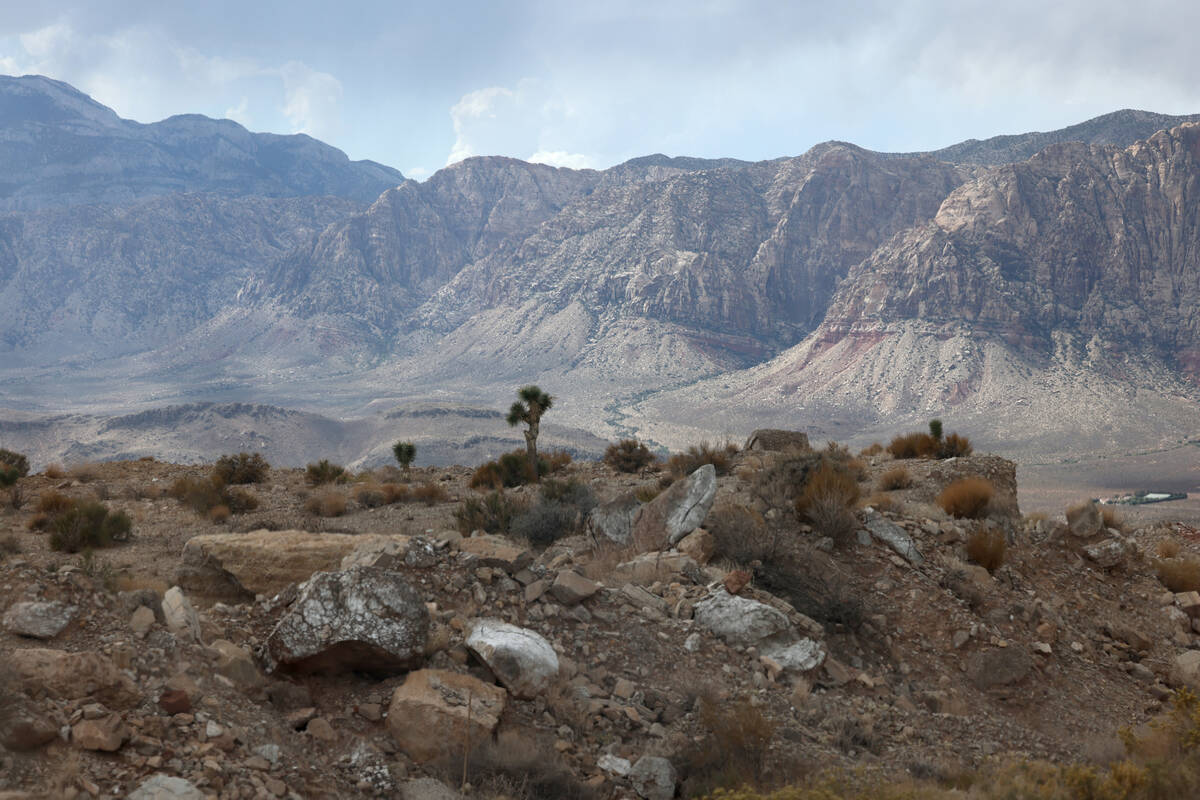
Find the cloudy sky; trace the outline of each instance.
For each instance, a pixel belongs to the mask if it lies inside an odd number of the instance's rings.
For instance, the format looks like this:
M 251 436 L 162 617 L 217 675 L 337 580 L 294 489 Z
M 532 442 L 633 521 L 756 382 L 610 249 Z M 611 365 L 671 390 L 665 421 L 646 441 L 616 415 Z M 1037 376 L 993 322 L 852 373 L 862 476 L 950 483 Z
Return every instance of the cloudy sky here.
M 923 1 L 677 0 L 364 2 L 217 0 L 190 4 L 145 0 L 0 1 L 0 74 L 40 73 L 71 83 L 128 118 L 148 122 L 185 111 L 232 118 L 256 131 L 305 132 L 339 147 L 353 157 L 382 161 L 417 179 L 469 155 L 500 154 L 565 166 L 602 168 L 647 153 L 759 159 L 798 154 L 819 141 L 841 138 L 878 150 L 928 150 L 968 138 L 1062 127 L 1124 106 L 1170 113 L 1200 113 L 1200 50 L 1193 41 L 1200 24 L 1200 4 L 1192 0 Z

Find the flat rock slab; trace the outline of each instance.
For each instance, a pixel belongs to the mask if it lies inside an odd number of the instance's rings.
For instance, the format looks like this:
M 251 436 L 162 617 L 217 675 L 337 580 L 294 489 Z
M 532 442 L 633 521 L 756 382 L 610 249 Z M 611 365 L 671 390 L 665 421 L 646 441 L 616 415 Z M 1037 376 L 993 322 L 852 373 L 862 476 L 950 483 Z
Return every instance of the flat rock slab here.
M 612 574 L 613 579 L 617 581 L 625 581 L 642 585 L 649 585 L 657 581 L 670 582 L 676 581 L 683 577 L 693 580 L 701 575 L 699 566 L 691 556 L 681 552 L 652 552 L 642 554 L 626 562 L 622 562 L 615 567 Z
M 62 632 L 71 622 L 78 612 L 78 607 L 60 602 L 48 601 L 16 602 L 4 614 L 2 624 L 7 631 L 17 635 L 40 639 L 50 639 Z
M 404 683 L 396 689 L 389 704 L 387 727 L 400 749 L 416 762 L 424 763 L 456 751 L 460 752 L 469 741 L 472 746 L 489 740 L 506 705 L 507 692 L 502 688 L 482 681 L 469 675 L 442 670 L 426 670 L 410 672 Z
M 1033 665 L 1032 658 L 1022 647 L 1008 647 L 985 650 L 976 653 L 967 661 L 967 677 L 975 687 L 984 690 L 1016 683 L 1024 678 L 1031 670 Z
M 631 768 L 628 778 L 635 791 L 645 800 L 670 800 L 674 797 L 677 780 L 677 773 L 670 761 L 665 758 L 656 756 L 642 756 Z
M 721 587 L 695 605 L 694 616 L 695 623 L 734 645 L 753 645 L 788 631 L 791 626 L 787 616 L 779 610 L 753 599 L 730 594 Z
M 423 659 L 429 628 L 429 613 L 420 594 L 396 572 L 375 567 L 357 567 L 343 572 L 317 573 L 300 587 L 299 594 L 267 639 L 267 653 L 274 667 L 303 672 L 335 673 L 354 670 L 381 673 L 411 668 Z
M 515 698 L 532 699 L 545 692 L 558 676 L 560 665 L 557 655 L 549 641 L 534 631 L 494 619 L 484 619 L 474 622 L 465 643 L 489 668 Z
M 533 556 L 530 551 L 501 536 L 486 534 L 479 536 L 473 536 L 462 539 L 457 544 L 460 551 L 474 556 L 478 566 L 501 568 L 511 576 L 523 569 L 532 562 Z
M 808 435 L 804 432 L 779 429 L 757 429 L 751 433 L 742 450 L 751 451 L 755 450 L 783 452 L 788 451 L 811 451 Z
M 260 530 L 242 534 L 206 534 L 193 537 L 184 547 L 177 583 L 184 588 L 204 596 L 274 596 L 291 584 L 304 582 L 316 573 L 338 570 L 346 558 L 356 551 L 385 550 L 388 541 L 402 548 L 409 538 L 402 536 L 362 536 L 347 534 L 317 533 L 295 530 L 273 531 Z
M 633 536 L 636 541 L 652 543 L 656 546 L 665 544 L 674 545 L 693 530 L 701 526 L 713 505 L 717 487 L 715 466 L 706 464 L 692 472 L 685 480 L 677 481 L 650 502 L 643 506 L 634 523 Z
M 131 793 L 127 796 L 127 800 L 204 800 L 205 794 L 186 779 L 159 774 L 151 776 L 144 781 Z
M 74 652 L 37 648 L 12 650 L 8 655 L 8 663 L 15 683 L 27 692 L 43 690 L 53 697 L 71 700 L 90 698 L 100 701 L 109 708 L 120 709 L 131 707 L 140 701 L 140 694 L 135 683 L 105 655 L 92 651 Z
M 874 539 L 884 544 L 915 566 L 921 565 L 925 559 L 917 549 L 911 537 L 904 529 L 879 515 L 871 515 L 865 523 L 866 529 Z
M 177 636 L 193 642 L 199 642 L 201 638 L 201 630 L 198 616 L 190 602 L 179 586 L 173 586 L 163 595 L 162 608 L 168 629 Z
M 804 673 L 819 667 L 825 662 L 827 654 L 823 646 L 813 639 L 803 638 L 786 646 L 766 649 L 763 654 L 773 660 L 784 671 Z

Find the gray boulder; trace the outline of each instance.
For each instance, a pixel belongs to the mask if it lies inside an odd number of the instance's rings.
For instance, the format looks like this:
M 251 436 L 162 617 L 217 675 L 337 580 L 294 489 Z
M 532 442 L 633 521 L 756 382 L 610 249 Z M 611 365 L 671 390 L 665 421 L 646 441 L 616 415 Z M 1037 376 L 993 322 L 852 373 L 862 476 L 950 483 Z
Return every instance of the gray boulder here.
M 198 616 L 188 599 L 180 587 L 174 586 L 165 593 L 162 602 L 162 608 L 166 624 L 169 630 L 178 637 L 198 643 L 201 639 L 201 630 Z
M 749 598 L 729 594 L 724 588 L 720 588 L 698 603 L 694 607 L 694 620 L 699 626 L 708 630 L 733 645 L 753 645 L 789 631 L 791 626 L 787 616 L 773 607 Z
M 149 777 L 127 796 L 127 800 L 204 800 L 205 794 L 187 780 L 161 774 L 157 774 Z
M 495 619 L 481 619 L 472 625 L 466 644 L 489 668 L 514 697 L 525 699 L 532 699 L 545 692 L 559 673 L 559 660 L 551 644 L 538 633 Z
M 878 514 L 872 514 L 866 519 L 866 529 L 874 539 L 884 544 L 915 566 L 920 565 L 924 559 L 910 536 L 899 526 Z
M 1119 537 L 1111 537 L 1083 547 L 1085 556 L 1102 568 L 1107 569 L 1113 568 L 1124 562 L 1134 549 L 1130 543 Z
M 808 436 L 805 432 L 776 429 L 757 429 L 751 433 L 742 450 L 751 451 L 807 451 L 811 450 Z
M 300 587 L 298 597 L 278 623 L 266 641 L 268 657 L 274 668 L 285 667 L 293 671 L 333 673 L 354 670 L 373 672 L 393 672 L 415 666 L 423 657 L 430 623 L 428 611 L 421 596 L 398 573 L 376 567 L 359 566 L 345 571 L 316 573 Z
M 623 545 L 628 543 L 632 537 L 634 523 L 643 505 L 631 491 L 612 501 L 593 508 L 588 517 L 588 531 L 595 542 L 610 542 Z
M 51 639 L 68 626 L 78 612 L 78 607 L 60 602 L 33 601 L 14 603 L 3 616 L 3 626 L 9 632 L 17 635 L 40 639 Z
M 967 665 L 967 674 L 970 681 L 976 688 L 984 690 L 1000 686 L 1010 685 L 1023 679 L 1031 670 L 1033 665 L 1031 656 L 1021 647 L 1007 647 L 980 651 L 970 658 Z
M 684 480 L 675 482 L 665 491 L 643 506 L 633 526 L 633 537 L 640 541 L 674 545 L 694 529 L 701 526 L 713 505 L 717 487 L 716 472 L 713 465 L 705 464 L 693 472 Z
M 820 643 L 812 639 L 803 638 L 788 645 L 765 649 L 763 655 L 772 659 L 785 671 L 800 672 L 806 672 L 815 669 L 823 664 L 826 658 L 826 651 Z
M 671 800 L 675 795 L 677 773 L 670 761 L 659 756 L 643 756 L 633 766 L 628 776 L 632 786 L 639 796 L 647 800 Z
M 1087 538 L 1103 532 L 1103 521 L 1098 506 L 1095 502 L 1089 502 L 1067 509 L 1066 514 L 1067 523 L 1071 534 L 1081 538 Z

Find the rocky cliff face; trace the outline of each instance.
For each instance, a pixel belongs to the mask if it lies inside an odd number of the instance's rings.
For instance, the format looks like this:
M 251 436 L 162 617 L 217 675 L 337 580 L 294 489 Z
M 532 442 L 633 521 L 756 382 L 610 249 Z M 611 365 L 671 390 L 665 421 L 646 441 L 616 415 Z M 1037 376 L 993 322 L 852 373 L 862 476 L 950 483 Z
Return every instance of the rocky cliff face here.
M 244 400 L 362 409 L 385 393 L 393 402 L 434 396 L 478 403 L 527 380 L 574 398 L 569 424 L 607 436 L 659 431 L 665 443 L 735 428 L 840 419 L 847 424 L 888 425 L 910 415 L 970 412 L 988 429 L 1034 424 L 1080 381 L 1091 382 L 1063 435 L 1101 417 L 1113 428 L 1152 405 L 1175 436 L 1194 418 L 1200 358 L 1200 231 L 1198 125 L 1147 134 L 1170 117 L 1122 111 L 1058 132 L 967 143 L 930 155 L 881 154 L 830 141 L 796 157 L 756 163 L 648 156 L 602 171 L 560 169 L 503 158 L 469 158 L 420 183 L 362 164 L 308 138 L 252 136 L 234 124 L 187 116 L 141 127 L 53 80 L 0 79 L 0 207 L 33 209 L 0 215 L 0 345 L 11 371 L 4 402 L 39 406 L 48 390 L 85 397 Z M 1044 146 L 1033 158 L 985 166 Z M 692 420 L 687 430 L 663 422 L 673 416 Z

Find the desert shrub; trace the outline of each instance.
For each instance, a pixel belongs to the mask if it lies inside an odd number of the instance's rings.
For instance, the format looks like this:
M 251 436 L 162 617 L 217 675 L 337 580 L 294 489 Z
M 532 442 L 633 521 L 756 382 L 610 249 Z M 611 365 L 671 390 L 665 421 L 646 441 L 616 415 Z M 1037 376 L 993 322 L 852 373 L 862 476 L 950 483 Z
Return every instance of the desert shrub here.
M 66 469 L 60 464 L 54 463 L 46 466 L 46 468 L 42 471 L 44 476 L 50 479 L 58 480 L 64 478 L 66 475 Z
M 651 502 L 654 499 L 664 490 L 658 486 L 648 485 L 637 488 L 633 494 L 640 502 L 645 503 Z
M 416 452 L 416 447 L 414 443 L 410 441 L 397 441 L 392 446 L 392 451 L 395 459 L 406 472 L 410 467 L 415 458 Z
M 232 513 L 231 509 L 227 506 L 222 504 L 211 509 L 208 514 L 208 518 L 213 522 L 219 524 L 226 522 L 230 517 Z
M 937 498 L 938 505 L 947 513 L 954 517 L 976 519 L 984 515 L 994 494 L 994 489 L 991 483 L 985 479 L 977 477 L 968 477 L 957 480 L 946 486 Z
M 475 469 L 469 484 L 470 488 L 488 491 L 504 489 L 504 478 L 498 463 L 493 461 L 482 464 Z
M 26 498 L 24 492 L 20 486 L 14 484 L 10 489 L 8 507 L 15 511 L 19 510 L 23 507 Z
M 574 478 L 565 481 L 552 479 L 542 482 L 539 494 L 543 502 L 557 502 L 571 506 L 586 514 L 595 506 L 594 494 L 588 485 Z
M 507 731 L 496 738 L 472 743 L 469 753 L 464 757 L 462 745 L 452 746 L 446 756 L 434 763 L 433 767 L 445 781 L 456 785 L 465 779 L 473 787 L 471 795 L 483 798 L 507 798 L 511 800 L 593 800 L 595 792 L 577 778 L 550 744 L 516 731 Z
M 1125 532 L 1125 521 L 1122 515 L 1115 509 L 1110 506 L 1104 505 L 1099 508 L 1101 516 L 1102 522 L 1105 528 L 1111 528 L 1121 532 Z
M 879 442 L 875 442 L 860 451 L 860 456 L 867 457 L 875 456 L 883 453 L 885 449 L 883 445 Z
M 317 486 L 332 483 L 346 483 L 349 478 L 344 467 L 333 463 L 326 459 L 322 459 L 318 462 L 308 464 L 306 468 L 306 480 L 310 485 Z
M 258 506 L 258 500 L 253 494 L 247 491 L 227 486 L 214 475 L 207 478 L 182 477 L 174 481 L 168 490 L 168 494 L 197 513 L 203 515 L 209 515 L 213 509 L 219 506 L 225 506 L 234 514 L 255 510 Z
M 943 436 L 943 422 L 939 419 L 931 419 L 928 424 L 929 434 L 936 441 L 941 441 Z
M 580 517 L 579 511 L 576 507 L 557 501 L 543 501 L 520 513 L 511 520 L 509 527 L 511 535 L 525 540 L 535 547 L 544 548 L 561 538 L 572 534 L 576 531 Z
M 625 439 L 608 446 L 603 457 L 604 462 L 609 466 L 619 472 L 628 473 L 637 473 L 654 462 L 656 458 L 646 445 L 633 439 Z
M 520 486 L 536 482 L 532 476 L 526 452 L 522 450 L 516 450 L 505 454 L 496 460 L 482 464 L 475 470 L 470 483 L 471 488 L 482 490 L 495 490 Z M 543 457 L 538 458 L 538 467 L 540 476 L 548 475 L 551 470 L 549 461 Z
M 732 443 L 719 446 L 703 443 L 698 446 L 694 445 L 689 447 L 687 451 L 673 455 L 669 459 L 667 465 L 670 472 L 675 478 L 682 478 L 688 476 L 697 469 L 707 464 L 712 464 L 718 475 L 723 476 L 728 474 L 732 467 L 733 458 L 738 452 L 738 447 Z
M 496 490 L 481 498 L 468 497 L 454 513 L 455 518 L 459 531 L 466 535 L 476 530 L 482 530 L 488 533 L 508 533 L 514 518 L 526 508 L 525 504 L 506 495 L 502 492 Z
M 904 505 L 892 496 L 885 493 L 877 493 L 872 495 L 866 500 L 865 505 L 869 506 L 877 511 L 884 512 L 894 513 L 898 514 L 903 512 Z
M 0 554 L 11 555 L 18 554 L 22 552 L 21 544 L 14 534 L 10 534 L 0 539 Z
M 87 462 L 72 466 L 68 473 L 71 478 L 81 483 L 89 483 L 100 478 L 100 466 L 95 463 Z
M 241 452 L 241 453 L 221 456 L 215 463 L 212 474 L 226 485 L 240 485 L 256 483 L 260 483 L 265 480 L 270 468 L 269 464 L 261 454 Z
M 806 481 L 795 504 L 796 512 L 810 522 L 818 533 L 830 537 L 838 544 L 847 544 L 857 528 L 857 521 L 852 510 L 860 495 L 857 481 L 846 465 L 826 457 L 816 468 L 808 473 Z
M 447 491 L 441 484 L 434 482 L 426 482 L 412 489 L 410 495 L 413 501 L 424 503 L 426 505 L 431 506 L 441 502 L 445 502 L 449 500 L 449 495 Z
M 366 508 L 375 508 L 386 504 L 386 495 L 381 485 L 374 483 L 366 483 L 355 488 L 353 492 L 353 497 L 358 504 Z
M 552 474 L 559 471 L 568 466 L 573 462 L 573 458 L 569 452 L 560 449 L 547 452 L 545 456 L 548 468 L 548 473 Z
M 15 471 L 17 478 L 24 477 L 29 474 L 29 463 L 26 455 L 8 449 L 0 448 L 0 470 L 7 468 L 11 471 Z
M 52 514 L 44 513 L 34 513 L 27 523 L 28 530 L 36 530 L 43 531 L 48 529 L 49 525 L 53 518 Z
M 309 497 L 304 506 L 306 511 L 319 517 L 335 517 L 343 515 L 348 507 L 345 495 L 336 491 L 326 491 Z
M 1155 559 L 1153 564 L 1158 577 L 1161 583 L 1173 592 L 1200 591 L 1200 560 L 1190 555 L 1181 557 Z
M 1006 553 L 1007 543 L 1006 534 L 1000 528 L 983 527 L 971 533 L 966 542 L 966 554 L 969 560 L 985 568 L 989 573 L 995 571 L 1004 561 Z
M 896 458 L 901 459 L 930 458 L 937 452 L 937 442 L 928 433 L 911 433 L 894 437 L 886 449 Z
M 968 438 L 955 433 L 951 433 L 940 441 L 937 451 L 937 457 L 943 459 L 969 456 L 973 452 L 973 448 Z
M 14 486 L 21 477 L 19 470 L 14 466 L 0 464 L 0 488 L 5 487 Z
M 769 529 L 762 515 L 745 505 L 723 501 L 711 510 L 705 521 L 705 526 L 714 537 L 715 555 L 723 556 L 741 565 L 747 565 L 755 561 L 768 561 L 776 556 L 781 546 L 780 536 Z
M 680 767 L 686 796 L 695 796 L 716 790 L 754 784 L 759 781 L 764 769 L 776 727 L 761 710 L 744 699 L 724 704 L 706 696 L 700 696 L 699 722 L 704 732 L 698 741 L 682 754 Z
M 76 502 L 69 497 L 55 490 L 51 489 L 44 492 L 39 496 L 36 506 L 36 511 L 52 514 L 59 513 L 68 509 Z
M 1165 559 L 1169 559 L 1179 557 L 1181 550 L 1181 545 L 1177 539 L 1168 536 L 1158 541 L 1155 548 L 1156 555 L 1160 558 Z
M 389 505 L 408 501 L 412 495 L 410 489 L 406 484 L 388 483 L 384 483 L 379 487 L 383 495 L 384 503 Z
M 131 536 L 132 522 L 128 515 L 121 511 L 113 512 L 101 503 L 90 501 L 82 501 L 55 517 L 51 525 L 50 547 L 55 550 L 73 553 L 85 550 L 110 546 L 114 543 L 127 541 Z
M 881 475 L 878 482 L 878 488 L 883 491 L 887 491 L 900 490 L 908 488 L 912 485 L 912 478 L 907 469 L 901 466 L 888 470 Z

